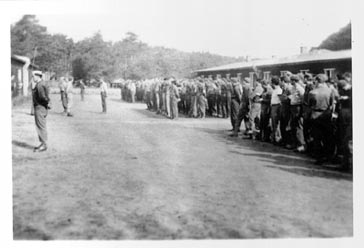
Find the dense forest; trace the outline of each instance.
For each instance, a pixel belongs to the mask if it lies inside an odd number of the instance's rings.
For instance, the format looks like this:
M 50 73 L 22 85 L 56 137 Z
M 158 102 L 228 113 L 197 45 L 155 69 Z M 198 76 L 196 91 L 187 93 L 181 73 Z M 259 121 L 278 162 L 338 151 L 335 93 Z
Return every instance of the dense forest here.
M 21 55 L 31 58 L 32 62 L 44 71 L 54 72 L 56 77 L 70 73 L 77 79 L 82 78 L 89 79 L 96 78 L 101 76 L 109 80 L 122 78 L 127 79 L 137 79 L 169 76 L 182 77 L 189 77 L 194 70 L 240 61 L 242 58 L 236 58 L 228 57 L 207 53 L 196 52 L 190 53 L 163 47 L 152 47 L 138 39 L 137 35 L 131 32 L 124 34 L 125 38 L 116 42 L 109 42 L 104 40 L 100 32 L 95 33 L 94 35 L 77 42 L 62 34 L 50 34 L 44 26 L 40 25 L 35 15 L 25 15 L 17 22 L 11 26 L 11 46 L 12 54 Z

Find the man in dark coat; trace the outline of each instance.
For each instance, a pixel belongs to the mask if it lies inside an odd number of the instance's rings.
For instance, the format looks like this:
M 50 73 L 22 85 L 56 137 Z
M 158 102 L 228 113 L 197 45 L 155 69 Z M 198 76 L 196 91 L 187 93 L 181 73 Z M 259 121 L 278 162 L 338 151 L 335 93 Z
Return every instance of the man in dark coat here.
M 48 140 L 46 124 L 46 118 L 50 107 L 49 88 L 42 79 L 42 71 L 34 71 L 33 74 L 34 81 L 36 84 L 33 90 L 32 89 L 32 94 L 34 109 L 35 122 L 36 128 L 38 135 L 39 140 L 41 143 L 39 146 L 34 148 L 34 152 L 42 152 L 47 150 L 47 140 Z

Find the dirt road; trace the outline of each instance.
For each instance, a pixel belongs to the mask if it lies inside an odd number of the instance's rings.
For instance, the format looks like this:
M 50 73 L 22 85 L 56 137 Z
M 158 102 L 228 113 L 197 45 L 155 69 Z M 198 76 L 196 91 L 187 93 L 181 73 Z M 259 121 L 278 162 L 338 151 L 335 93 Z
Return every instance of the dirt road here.
M 38 144 L 33 117 L 29 115 L 30 107 L 24 104 L 12 110 L 14 239 L 197 239 L 295 237 L 340 237 L 353 235 L 352 176 L 327 168 L 314 166 L 308 158 L 280 148 L 254 141 L 228 137 L 229 121 L 215 118 L 202 120 L 184 118 L 169 120 L 147 111 L 144 104 L 133 104 L 121 102 L 116 95 L 108 97 L 108 114 L 101 114 L 100 96 L 87 95 L 85 102 L 79 102 L 79 95 L 75 96 L 74 118 L 63 117 L 59 95 L 52 95 L 53 107 L 48 116 L 49 150 L 44 153 L 33 153 L 32 148 Z

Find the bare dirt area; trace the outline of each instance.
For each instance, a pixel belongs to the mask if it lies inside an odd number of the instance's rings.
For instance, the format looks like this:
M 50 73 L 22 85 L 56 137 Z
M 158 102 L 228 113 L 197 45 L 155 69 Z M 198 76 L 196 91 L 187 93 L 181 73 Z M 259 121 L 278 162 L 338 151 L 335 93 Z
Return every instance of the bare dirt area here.
M 309 158 L 266 143 L 229 137 L 230 121 L 217 118 L 169 120 L 146 110 L 146 105 L 138 103 L 133 104 L 120 101 L 118 96 L 109 96 L 108 101 L 108 114 L 101 114 L 101 100 L 99 95 L 87 95 L 84 103 L 75 95 L 74 117 L 67 117 L 61 114 L 60 95 L 52 94 L 53 108 L 48 114 L 49 150 L 43 153 L 33 153 L 33 147 L 38 144 L 33 117 L 29 115 L 30 102 L 13 108 L 12 115 L 13 173 L 13 221 L 14 239 L 155 239 L 224 239 L 310 237 L 347 237 L 353 235 L 353 185 L 351 175 L 339 172 L 327 167 L 315 166 Z

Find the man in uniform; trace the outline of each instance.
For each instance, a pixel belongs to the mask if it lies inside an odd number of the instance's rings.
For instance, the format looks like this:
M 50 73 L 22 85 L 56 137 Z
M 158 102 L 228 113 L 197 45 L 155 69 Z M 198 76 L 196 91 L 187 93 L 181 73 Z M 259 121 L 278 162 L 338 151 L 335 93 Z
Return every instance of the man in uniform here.
M 79 83 L 80 85 L 80 91 L 81 101 L 84 101 L 85 89 L 86 87 L 83 81 L 83 79 L 81 79 Z
M 198 117 L 203 118 L 207 117 L 206 116 L 206 109 L 208 105 L 206 97 L 205 83 L 201 80 L 197 85 L 197 101 Z
M 177 89 L 177 84 L 176 80 L 172 80 L 172 83 L 170 89 L 170 93 L 171 111 L 171 119 L 178 119 L 178 102 L 180 101 L 180 97 L 178 87 Z
M 232 78 L 232 85 L 231 104 L 231 112 L 230 114 L 232 129 L 233 132 L 237 123 L 238 119 L 238 115 L 241 99 L 242 93 L 240 84 L 236 78 Z
M 66 84 L 65 93 L 67 101 L 67 105 L 66 112 L 68 117 L 72 117 L 74 115 L 71 113 L 71 109 L 73 105 L 73 81 L 74 81 L 73 77 L 71 77 L 66 79 Z
M 223 79 L 226 85 L 226 100 L 227 114 L 227 118 L 231 117 L 231 110 L 232 100 L 233 86 L 230 80 L 226 79 Z
M 195 118 L 197 118 L 197 83 L 196 81 L 198 80 L 195 80 L 191 81 L 190 89 L 191 99 L 190 108 L 190 112 L 189 116 Z
M 39 140 L 41 143 L 39 146 L 34 148 L 34 152 L 42 152 L 47 150 L 47 141 L 48 135 L 47 137 L 46 118 L 48 113 L 48 109 L 50 109 L 49 89 L 42 79 L 42 71 L 33 71 L 33 78 L 36 84 L 33 90 L 32 89 L 32 94 L 34 109 L 35 122 L 36 128 L 38 135 Z
M 216 110 L 216 88 L 217 88 L 214 82 L 210 79 L 207 83 L 207 88 L 206 92 L 207 94 L 208 108 L 208 115 L 211 116 L 216 116 L 217 111 Z
M 65 90 L 66 92 L 67 83 L 64 77 L 61 77 L 59 82 L 59 86 L 61 98 L 62 105 L 64 109 L 64 114 L 68 113 L 67 112 L 67 98 L 66 94 Z
M 107 105 L 106 101 L 107 95 L 107 85 L 105 81 L 101 78 L 100 80 L 101 82 L 100 86 L 100 90 L 102 106 L 102 112 L 106 114 L 107 110 Z
M 171 93 L 170 95 L 171 87 L 171 79 L 167 78 L 165 81 L 165 86 L 164 88 L 165 92 L 165 96 L 166 112 L 166 116 L 167 118 L 171 118 L 171 108 L 170 97 Z
M 226 84 L 223 80 L 219 79 L 217 81 L 217 109 L 218 117 L 227 118 L 228 118 L 227 107 L 227 89 Z

